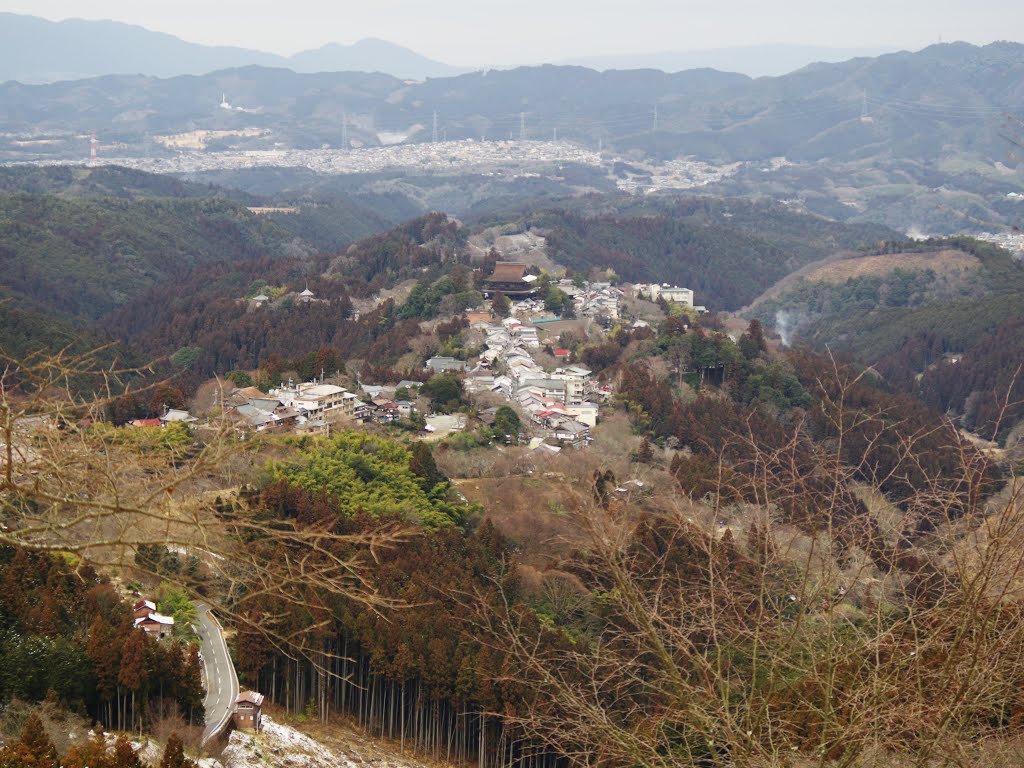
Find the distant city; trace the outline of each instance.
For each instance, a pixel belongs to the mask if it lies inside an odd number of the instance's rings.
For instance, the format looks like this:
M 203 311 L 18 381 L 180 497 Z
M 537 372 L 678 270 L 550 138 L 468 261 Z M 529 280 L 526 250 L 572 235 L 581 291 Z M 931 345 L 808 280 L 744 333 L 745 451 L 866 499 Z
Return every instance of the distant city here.
M 406 144 L 345 150 L 333 148 L 216 151 L 184 150 L 168 157 L 150 157 L 97 155 L 89 160 L 90 164 L 110 164 L 160 174 L 189 174 L 219 170 L 233 170 L 263 167 L 305 168 L 324 174 L 363 174 L 399 169 L 412 173 L 447 174 L 475 173 L 516 178 L 538 176 L 568 164 L 619 169 L 615 180 L 621 189 L 633 192 L 647 192 L 665 189 L 691 189 L 717 182 L 735 173 L 747 163 L 734 163 L 718 166 L 694 159 L 683 158 L 659 164 L 639 163 L 564 141 L 488 141 L 460 140 L 434 143 Z M 40 166 L 81 165 L 86 161 L 61 158 L 16 162 L 7 164 Z M 766 170 L 773 170 L 786 164 L 783 158 L 753 164 Z M 182 146 L 170 137 L 162 137 L 164 146 Z

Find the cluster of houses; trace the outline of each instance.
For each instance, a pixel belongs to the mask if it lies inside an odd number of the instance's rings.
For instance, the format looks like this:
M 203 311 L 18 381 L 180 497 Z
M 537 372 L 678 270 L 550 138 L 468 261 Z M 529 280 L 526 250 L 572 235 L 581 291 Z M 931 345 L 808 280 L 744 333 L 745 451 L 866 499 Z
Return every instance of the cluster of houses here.
M 411 401 L 395 401 L 388 397 L 385 388 L 366 385 L 363 389 L 363 395 L 368 401 L 340 386 L 319 382 L 295 383 L 291 381 L 265 393 L 254 387 L 236 389 L 225 401 L 225 412 L 227 417 L 236 421 L 240 432 L 287 431 L 310 434 L 328 434 L 332 424 L 346 421 L 354 423 L 390 423 L 411 415 L 416 409 Z M 403 382 L 411 386 L 419 386 L 419 382 Z
M 562 279 L 557 284 L 560 290 L 567 294 L 573 299 L 575 309 L 577 316 L 593 318 L 606 327 L 618 321 L 621 317 L 620 304 L 621 299 L 625 297 L 625 292 L 607 282 L 601 282 L 585 283 L 581 288 L 570 280 Z
M 464 375 L 463 387 L 468 394 L 494 393 L 513 403 L 547 437 L 575 447 L 585 446 L 597 421 L 599 403 L 611 396 L 611 389 L 594 383 L 590 369 L 568 364 L 572 354 L 566 349 L 551 350 L 562 366 L 546 372 L 532 356 L 542 346 L 536 326 L 524 324 L 516 315 L 534 315 L 544 311 L 543 301 L 538 297 L 537 276 L 528 274 L 529 266 L 522 262 L 499 262 L 484 285 L 484 295 L 492 298 L 499 292 L 513 300 L 513 316 L 495 322 L 487 311 L 466 314 L 472 328 L 484 333 L 484 349 L 472 371 L 466 361 L 440 355 L 426 360 L 425 371 L 431 374 L 454 372 Z M 360 384 L 360 395 L 325 382 L 289 383 L 265 392 L 253 387 L 235 389 L 224 401 L 224 412 L 242 434 L 269 430 L 328 435 L 331 425 L 344 422 L 389 424 L 416 412 L 412 401 L 392 399 L 398 389 L 416 390 L 421 382 L 403 381 L 395 388 Z M 581 285 L 564 278 L 557 283 L 558 288 L 572 298 L 578 316 L 590 317 L 607 326 L 621 319 L 620 305 L 627 292 L 608 282 L 586 282 Z M 690 289 L 656 283 L 636 286 L 636 296 L 653 301 L 663 300 L 705 311 L 693 305 L 694 293 Z M 135 426 L 163 426 L 177 422 L 191 423 L 197 420 L 186 411 L 170 409 L 159 419 L 136 421 Z M 298 297 L 303 301 L 316 300 L 307 287 Z M 259 305 L 270 299 L 262 294 L 251 299 Z M 639 320 L 633 327 L 647 325 Z
M 530 351 L 541 348 L 536 328 L 523 325 L 517 318 L 506 318 L 499 325 L 484 325 L 485 345 L 477 366 L 465 376 L 464 387 L 468 394 L 493 393 L 511 401 L 550 437 L 575 447 L 584 447 L 590 439 L 590 428 L 596 425 L 598 409 L 596 401 L 608 396 L 610 391 L 597 388 L 592 381 L 590 370 L 579 366 L 560 367 L 548 373 L 534 359 Z
M 537 277 L 526 273 L 530 265 L 522 262 L 498 262 L 492 274 L 484 283 L 484 296 L 490 298 L 500 292 L 515 302 L 516 311 L 523 314 L 539 313 L 544 311 L 544 302 L 538 298 Z M 607 326 L 620 318 L 620 300 L 626 293 L 607 282 L 585 283 L 582 287 L 567 279 L 560 279 L 556 287 L 572 298 L 576 315 L 595 318 Z
M 158 640 L 162 639 L 172 634 L 175 622 L 173 617 L 164 615 L 159 613 L 155 603 L 146 599 L 141 599 L 133 606 L 134 628 L 143 630 L 150 636 Z

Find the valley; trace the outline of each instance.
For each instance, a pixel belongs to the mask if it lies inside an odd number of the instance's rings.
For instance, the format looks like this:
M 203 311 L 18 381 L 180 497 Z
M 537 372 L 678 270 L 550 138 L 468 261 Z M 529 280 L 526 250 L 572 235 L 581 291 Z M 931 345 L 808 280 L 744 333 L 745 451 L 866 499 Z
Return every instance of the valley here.
M 1024 185 L 1013 132 L 994 127 L 1020 101 L 1024 46 L 950 44 L 756 78 L 721 72 L 598 71 L 552 65 L 401 80 L 390 75 L 246 67 L 184 77 L 109 76 L 83 81 L 0 85 L 0 700 L 0 766 L 7 768 L 318 768 L 324 766 L 559 768 L 590 766 L 825 768 L 1016 766 L 1024 741 L 1021 584 L 1024 550 L 1024 263 L 1017 252 Z

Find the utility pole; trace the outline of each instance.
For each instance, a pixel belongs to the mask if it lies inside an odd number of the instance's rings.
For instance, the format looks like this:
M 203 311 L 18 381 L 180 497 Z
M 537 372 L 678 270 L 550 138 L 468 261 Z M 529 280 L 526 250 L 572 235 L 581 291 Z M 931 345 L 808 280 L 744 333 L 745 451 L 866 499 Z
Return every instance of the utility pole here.
M 437 111 L 433 110 L 433 115 L 432 143 L 438 143 L 438 120 Z

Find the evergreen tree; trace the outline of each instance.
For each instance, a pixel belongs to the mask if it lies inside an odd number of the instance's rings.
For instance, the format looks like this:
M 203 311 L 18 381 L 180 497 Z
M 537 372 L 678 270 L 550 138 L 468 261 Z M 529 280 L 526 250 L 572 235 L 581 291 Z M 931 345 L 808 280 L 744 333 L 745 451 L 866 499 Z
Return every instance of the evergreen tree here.
M 56 749 L 46 733 L 44 725 L 40 717 L 33 712 L 27 718 L 24 724 L 19 741 L 7 747 L 0 751 L 0 768 L 56 768 L 58 763 Z
M 127 737 L 122 734 L 117 739 L 115 744 L 111 762 L 111 768 L 144 768 L 144 765 L 140 759 L 137 752 L 132 746 Z
M 185 757 L 182 740 L 175 732 L 168 739 L 158 768 L 198 768 L 197 763 Z
M 500 318 L 504 318 L 508 317 L 511 311 L 511 302 L 507 296 L 500 292 L 496 292 L 492 299 L 492 311 L 495 316 Z

